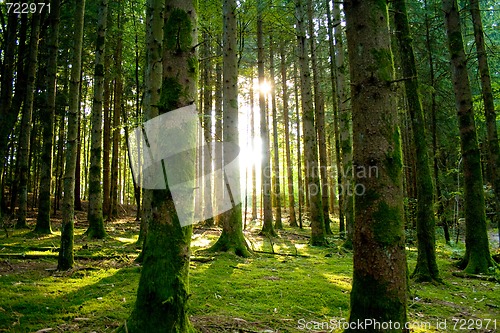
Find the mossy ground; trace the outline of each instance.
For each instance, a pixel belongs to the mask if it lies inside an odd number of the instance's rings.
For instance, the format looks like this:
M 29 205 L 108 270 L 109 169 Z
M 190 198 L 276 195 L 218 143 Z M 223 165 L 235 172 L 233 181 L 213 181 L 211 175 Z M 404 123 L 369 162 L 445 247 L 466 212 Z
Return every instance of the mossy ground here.
M 352 254 L 341 248 L 342 240 L 329 236 L 330 247 L 312 247 L 307 244 L 310 230 L 284 228 L 279 239 L 258 236 L 260 225 L 251 222 L 245 234 L 253 250 L 289 254 L 288 256 L 257 253 L 249 258 L 241 258 L 231 254 L 219 254 L 207 262 L 192 261 L 190 273 L 191 296 L 190 301 L 191 320 L 200 332 L 307 332 L 300 323 L 313 321 L 331 323 L 333 319 L 347 318 L 352 271 Z M 59 246 L 59 233 L 38 238 L 27 230 L 13 230 L 10 238 L 0 235 L 0 255 L 13 254 L 39 254 L 42 258 L 30 259 L 0 257 L 0 332 L 32 332 L 52 328 L 44 332 L 112 332 L 127 319 L 134 305 L 139 278 L 140 268 L 133 260 L 138 254 L 135 244 L 139 226 L 132 216 L 107 223 L 108 238 L 101 240 L 89 240 L 83 234 L 87 227 L 83 212 L 76 224 L 75 243 L 76 255 L 99 256 L 99 260 L 89 259 L 77 259 L 77 267 L 69 272 L 56 272 L 57 261 L 55 249 Z M 497 319 L 497 332 L 500 328 L 500 283 L 458 278 L 451 275 L 456 269 L 454 265 L 464 252 L 462 243 L 456 246 L 444 245 L 443 236 L 438 235 L 438 262 L 444 285 L 410 283 L 409 320 L 413 322 L 428 322 L 433 326 L 429 329 L 414 327 L 413 332 L 445 332 L 452 331 L 453 319 Z M 216 229 L 195 228 L 192 242 L 193 256 L 197 250 L 207 248 L 216 241 L 219 233 Z M 417 249 L 410 245 L 407 249 L 410 270 L 415 266 Z M 339 332 L 324 324 L 321 328 L 308 332 Z M 437 330 L 435 324 L 446 319 L 448 324 L 447 330 Z M 475 332 L 496 332 L 491 323 L 488 329 L 475 330 Z M 52 229 L 60 230 L 56 219 Z M 338 235 L 338 225 L 333 224 L 334 230 Z M 31 227 L 35 219 L 27 219 Z

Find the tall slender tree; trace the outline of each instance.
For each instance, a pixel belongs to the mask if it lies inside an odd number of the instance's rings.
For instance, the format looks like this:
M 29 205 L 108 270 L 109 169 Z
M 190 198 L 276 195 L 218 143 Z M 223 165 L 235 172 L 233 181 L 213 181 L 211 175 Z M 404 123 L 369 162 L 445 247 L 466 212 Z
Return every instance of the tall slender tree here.
M 490 273 L 489 267 L 496 267 L 490 253 L 486 224 L 485 205 L 480 153 L 478 146 L 471 91 L 464 48 L 458 4 L 456 0 L 441 0 L 445 17 L 445 23 L 448 40 L 448 47 L 451 58 L 451 67 L 453 86 L 460 132 L 461 151 L 464 171 L 464 190 L 466 233 L 466 253 L 459 266 L 469 273 Z
M 76 0 L 76 4 L 74 22 L 73 49 L 71 65 L 71 71 L 69 95 L 68 124 L 66 148 L 66 156 L 64 174 L 64 192 L 62 212 L 61 243 L 58 260 L 58 270 L 67 270 L 73 267 L 74 263 L 74 255 L 73 251 L 74 243 L 74 196 L 77 144 L 79 91 L 80 93 L 81 63 L 84 19 L 85 5 L 85 0 Z
M 50 218 L 50 201 L 52 177 L 53 147 L 54 127 L 56 104 L 57 67 L 60 15 L 60 0 L 52 0 L 50 4 L 52 9 L 49 19 L 50 32 L 47 43 L 49 50 L 47 69 L 47 103 L 45 107 L 42 111 L 42 140 L 43 138 L 41 158 L 43 161 L 40 172 L 40 192 L 39 196 L 37 221 L 35 229 L 35 233 L 46 234 L 52 233 Z
M 263 210 L 263 222 L 262 233 L 273 236 L 277 236 L 273 224 L 273 220 L 271 194 L 271 175 L 270 162 L 268 121 L 267 121 L 266 92 L 261 89 L 265 86 L 264 59 L 264 43 L 263 39 L 264 35 L 263 26 L 263 15 L 265 4 L 263 0 L 259 0 L 257 3 L 257 42 L 258 56 L 257 54 L 258 68 L 259 96 L 260 122 L 260 133 L 262 145 L 261 149 L 262 151 L 261 174 Z
M 237 157 L 238 151 L 233 148 L 239 144 L 238 125 L 238 82 L 237 49 L 237 21 L 236 17 L 237 9 L 237 4 L 236 0 L 223 0 L 223 7 L 224 32 L 223 39 L 223 107 L 223 152 L 224 160 L 228 162 L 233 160 Z M 212 246 L 211 250 L 220 251 L 230 251 L 240 256 L 244 257 L 249 256 L 248 247 L 242 231 L 242 203 L 234 204 L 232 209 L 224 213 L 222 233 L 217 242 Z M 233 199 L 241 196 L 239 184 L 239 166 L 236 166 L 236 173 L 231 176 L 238 180 L 229 190 Z M 226 173 L 223 178 L 227 178 Z
M 272 177 L 273 187 L 273 193 L 276 206 L 275 225 L 275 229 L 283 229 L 282 219 L 281 202 L 280 179 L 279 156 L 278 127 L 277 105 L 276 98 L 275 75 L 274 63 L 275 59 L 275 47 L 272 35 L 269 35 L 269 42 L 270 68 L 269 72 L 270 76 L 270 84 L 272 88 L 271 95 L 271 115 L 273 127 L 273 173 Z
M 500 219 L 497 214 L 500 210 L 500 156 L 496 116 L 492 86 L 488 61 L 485 44 L 483 27 L 479 2 L 478 0 L 470 0 L 470 8 L 473 24 L 476 49 L 482 92 L 482 96 L 484 104 L 487 131 L 489 180 L 493 187 L 495 194 L 495 210 L 497 213 L 492 216 L 496 219 L 498 224 L 499 239 L 500 241 Z
M 18 219 L 16 224 L 16 228 L 26 228 L 27 224 L 26 219 L 27 215 L 28 193 L 28 180 L 30 171 L 29 166 L 29 160 L 30 141 L 32 125 L 32 115 L 37 68 L 38 56 L 38 50 L 41 19 L 41 13 L 37 12 L 33 14 L 31 25 L 31 31 L 27 69 L 26 96 L 25 94 L 22 110 L 21 131 L 19 139 L 19 148 L 18 152 L 19 166 L 19 200 Z
M 417 228 L 418 254 L 416 267 L 412 275 L 418 281 L 431 281 L 439 278 L 439 272 L 436 260 L 435 245 L 435 221 L 433 207 L 433 198 L 434 194 L 426 140 L 425 120 L 419 93 L 419 85 L 413 48 L 412 38 L 410 34 L 406 5 L 406 0 L 393 0 L 394 17 L 396 36 L 401 64 L 402 74 L 405 79 L 404 83 L 407 103 L 412 126 L 413 142 L 415 146 L 416 156 L 417 210 Z
M 353 131 L 355 182 L 365 189 L 364 195 L 357 196 L 355 200 L 354 249 L 354 267 L 349 322 L 356 324 L 346 332 L 357 332 L 356 322 L 369 318 L 382 322 L 398 323 L 399 329 L 373 331 L 403 332 L 407 317 L 407 278 L 403 210 L 402 173 L 402 158 L 400 132 L 398 126 L 396 101 L 393 86 L 394 68 L 392 55 L 387 2 L 372 0 L 360 1 L 350 0 L 344 2 L 350 71 L 353 120 Z
M 104 226 L 102 203 L 102 187 L 101 183 L 102 179 L 101 173 L 102 169 L 102 126 L 103 104 L 104 76 L 105 72 L 104 63 L 106 44 L 106 40 L 108 0 L 100 0 L 99 7 L 95 58 L 94 81 L 94 92 L 92 113 L 91 130 L 90 166 L 89 175 L 89 199 L 88 218 L 89 226 L 85 234 L 91 238 L 102 239 L 107 235 Z
M 120 331 L 133 333 L 138 332 L 164 332 L 181 333 L 194 332 L 187 315 L 187 304 L 189 296 L 189 281 L 188 276 L 192 225 L 181 226 L 170 188 L 169 181 L 165 176 L 165 189 L 145 190 L 151 197 L 144 208 L 151 212 L 144 215 L 148 220 L 148 230 L 143 251 L 143 265 L 134 309 L 126 324 Z M 146 10 L 147 44 L 146 92 L 144 104 L 145 120 L 150 120 L 157 116 L 185 106 L 196 104 L 198 61 L 196 56 L 197 32 L 197 1 L 171 0 L 148 0 Z M 188 158 L 193 166 L 184 169 L 183 179 L 195 179 L 194 159 Z M 196 140 L 196 130 L 186 134 L 186 138 L 194 144 Z M 166 169 L 162 159 L 162 169 Z
M 312 0 L 307 0 L 307 23 L 308 29 L 310 54 L 312 71 L 312 75 L 314 91 L 314 122 L 317 135 L 317 139 L 319 158 L 319 171 L 321 188 L 322 206 L 325 231 L 328 235 L 333 233 L 330 226 L 329 201 L 329 184 L 327 172 L 327 151 L 326 138 L 325 105 L 324 98 L 320 82 L 321 80 L 317 53 L 316 32 L 314 25 L 315 18 L 314 15 L 314 5 Z
M 290 226 L 297 227 L 295 204 L 295 198 L 293 180 L 293 167 L 291 157 L 290 140 L 289 107 L 288 100 L 289 96 L 287 83 L 287 69 L 286 52 L 285 43 L 284 41 L 280 43 L 280 59 L 281 57 L 280 66 L 282 86 L 283 119 L 285 135 L 285 144 L 286 166 L 287 173 L 288 203 L 288 210 L 290 218 Z
M 309 208 L 311 224 L 311 237 L 310 241 L 311 245 L 316 245 L 320 246 L 326 244 L 325 229 L 323 214 L 322 198 L 319 175 L 317 141 L 316 130 L 314 124 L 314 110 L 310 71 L 306 49 L 307 43 L 305 28 L 306 20 L 306 2 L 311 0 L 295 0 L 296 7 L 298 54 L 300 70 L 301 99 L 303 115 L 304 153 L 306 163 L 305 168 L 305 185 L 308 190 L 309 200 Z

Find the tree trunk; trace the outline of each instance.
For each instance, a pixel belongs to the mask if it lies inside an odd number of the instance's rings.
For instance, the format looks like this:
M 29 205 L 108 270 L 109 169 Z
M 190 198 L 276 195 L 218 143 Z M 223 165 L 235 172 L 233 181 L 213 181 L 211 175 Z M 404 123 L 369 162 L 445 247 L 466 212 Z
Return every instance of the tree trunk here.
M 264 86 L 265 79 L 264 68 L 264 56 L 263 33 L 263 13 L 265 4 L 264 4 L 263 0 L 259 0 L 257 4 L 257 27 L 258 69 L 259 93 L 260 125 L 260 130 L 262 146 L 261 148 L 262 154 L 261 174 L 263 207 L 263 225 L 261 233 L 273 236 L 277 236 L 273 224 L 273 220 L 271 194 L 271 179 L 269 134 L 267 119 L 266 104 L 266 92 L 262 91 L 260 88 Z
M 104 118 L 103 129 L 103 152 L 102 162 L 103 164 L 102 169 L 103 205 L 103 218 L 110 219 L 111 208 L 110 183 L 110 161 L 111 139 L 111 112 L 110 108 L 111 104 L 111 97 L 112 93 L 109 69 L 111 65 L 111 56 L 105 56 L 104 72 L 104 82 L 103 105 Z
M 496 115 L 489 67 L 484 39 L 484 35 L 479 2 L 478 0 L 470 0 L 470 9 L 472 16 L 478 63 L 481 80 L 482 95 L 484 103 L 487 132 L 488 150 L 488 154 L 489 180 L 493 187 L 495 194 L 495 213 L 492 220 L 497 220 L 499 237 L 500 242 L 500 219 L 498 215 L 500 211 L 500 173 L 499 169 L 500 161 L 499 143 L 498 139 Z
M 74 23 L 74 34 L 73 41 L 74 45 L 73 49 L 69 97 L 68 124 L 66 151 L 66 163 L 64 173 L 64 192 L 62 212 L 61 243 L 58 260 L 58 270 L 67 270 L 73 267 L 74 263 L 73 243 L 74 233 L 74 196 L 75 176 L 77 148 L 78 113 L 80 77 L 81 77 L 83 29 L 84 23 L 85 0 L 78 0 L 76 4 Z
M 273 181 L 273 192 L 276 208 L 275 225 L 275 229 L 283 229 L 281 206 L 280 180 L 279 157 L 278 128 L 276 97 L 275 77 L 274 66 L 274 43 L 271 34 L 269 38 L 270 62 L 270 84 L 272 88 L 271 95 L 271 100 L 273 131 L 273 173 L 272 177 Z
M 296 227 L 298 226 L 296 218 L 295 205 L 295 199 L 293 181 L 293 168 L 290 149 L 290 125 L 288 100 L 289 96 L 287 82 L 287 70 L 286 57 L 285 42 L 281 42 L 280 45 L 281 70 L 282 86 L 283 118 L 285 137 L 285 146 L 286 164 L 287 176 L 288 198 L 288 209 L 290 218 L 289 222 L 291 227 Z
M 333 30 L 335 42 L 335 74 L 337 101 L 338 106 L 340 151 L 341 155 L 341 164 L 342 170 L 340 170 L 342 183 L 341 190 L 343 194 L 342 207 L 342 217 L 345 222 L 346 240 L 343 245 L 345 248 L 352 248 L 352 244 L 354 224 L 354 196 L 352 148 L 352 139 L 351 135 L 352 127 L 352 115 L 348 103 L 348 98 L 346 86 L 346 69 L 343 42 L 341 22 L 340 6 L 338 2 L 334 2 L 333 13 L 334 26 Z
M 299 226 L 302 230 L 303 226 L 303 219 L 304 195 L 303 184 L 302 171 L 302 162 L 301 141 L 302 133 L 300 124 L 301 124 L 299 96 L 298 81 L 297 65 L 294 63 L 294 91 L 296 114 L 297 122 L 296 120 L 297 126 L 297 174 L 298 184 L 297 182 L 298 190 L 298 200 Z
M 405 79 L 405 90 L 409 113 L 411 120 L 416 157 L 417 207 L 417 229 L 418 251 L 417 263 L 412 277 L 421 282 L 439 279 L 439 270 L 436 262 L 435 243 L 435 221 L 433 207 L 433 188 L 432 179 L 428 156 L 424 114 L 418 90 L 419 86 L 412 42 L 410 33 L 405 0 L 394 0 L 392 4 L 395 12 L 394 17 L 396 32 L 396 36 L 399 48 L 399 54 L 401 61 L 402 74 Z
M 90 159 L 89 182 L 89 199 L 88 218 L 89 226 L 85 234 L 90 238 L 97 239 L 103 239 L 106 235 L 103 216 L 103 202 L 101 170 L 102 170 L 102 130 L 103 100 L 104 80 L 105 72 L 104 63 L 106 43 L 106 37 L 108 4 L 108 0 L 100 0 L 99 5 L 95 59 L 94 78 L 94 89 L 93 104 L 91 116 L 91 142 Z
M 315 126 L 317 134 L 317 138 L 319 157 L 319 170 L 321 186 L 322 208 L 323 212 L 324 226 L 326 234 L 333 234 L 330 224 L 329 203 L 329 184 L 327 172 L 328 167 L 327 162 L 326 135 L 325 114 L 324 109 L 325 105 L 324 98 L 320 83 L 321 78 L 319 74 L 316 47 L 317 49 L 316 39 L 315 35 L 317 30 L 314 27 L 314 15 L 313 0 L 308 0 L 307 3 L 308 29 L 311 60 L 313 76 L 314 98 Z
M 354 247 L 354 267 L 349 320 L 351 324 L 368 318 L 387 323 L 391 321 L 400 325 L 400 329 L 384 330 L 368 329 L 371 331 L 404 332 L 404 326 L 407 320 L 407 279 L 403 212 L 402 171 L 402 153 L 395 92 L 392 86 L 394 69 L 388 20 L 387 2 L 369 0 L 365 1 L 348 1 L 344 2 L 350 68 L 353 121 L 353 132 L 355 179 L 358 188 L 364 190 L 355 199 Z M 345 332 L 358 332 L 351 328 Z
M 254 72 L 253 66 L 251 70 L 249 96 L 250 94 L 250 121 L 252 146 L 252 150 L 254 151 L 256 150 L 254 137 L 256 136 L 255 123 L 255 110 L 254 77 Z M 256 165 L 255 161 L 252 161 L 251 170 L 252 194 L 252 221 L 254 221 L 258 218 L 257 211 L 257 184 L 256 169 Z
M 19 162 L 19 202 L 18 219 L 15 228 L 27 228 L 26 218 L 27 212 L 28 188 L 28 180 L 30 171 L 29 164 L 29 160 L 30 141 L 32 125 L 32 115 L 36 75 L 39 39 L 40 31 L 41 14 L 37 12 L 33 15 L 31 25 L 31 32 L 27 70 L 26 93 L 22 109 L 22 113 L 21 128 L 19 140 L 19 152 L 18 156 Z
M 3 56 L 4 59 L 1 65 L 1 74 L 0 83 L 1 87 L 0 92 L 0 156 L 2 156 L 2 160 L 0 160 L 0 176 L 3 180 L 4 167 L 5 163 L 4 157 L 7 156 L 9 138 L 18 116 L 17 111 L 11 108 L 15 63 L 16 38 L 18 18 L 17 14 L 12 11 L 8 15 L 7 30 L 5 33 L 4 49 Z M 0 186 L 0 226 L 3 220 L 2 215 L 4 188 L 4 180 Z
M 460 17 L 456 0 L 442 0 L 448 39 L 448 46 L 451 57 L 452 77 L 459 123 L 461 148 L 464 172 L 464 191 L 466 230 L 466 253 L 459 266 L 464 268 L 465 272 L 473 274 L 485 273 L 491 273 L 489 268 L 496 266 L 489 251 L 489 243 L 486 225 L 485 204 L 481 167 L 480 152 L 478 147 L 471 91 L 467 69 L 466 58 L 461 31 Z
M 123 87 L 122 70 L 122 62 L 123 40 L 122 35 L 123 31 L 123 27 L 121 22 L 123 13 L 122 5 L 120 5 L 117 22 L 118 35 L 115 56 L 115 79 L 114 96 L 113 119 L 112 140 L 113 144 L 112 149 L 111 174 L 110 199 L 110 217 L 113 219 L 118 217 L 118 203 L 119 199 L 118 194 L 119 177 L 120 137 L 120 123 L 122 104 Z
M 221 61 L 217 61 L 215 70 L 216 74 L 215 91 L 215 140 L 218 144 L 215 145 L 214 160 L 214 170 L 221 170 L 223 165 L 223 148 L 222 144 L 223 128 L 223 92 L 222 94 L 223 86 L 223 70 Z M 223 187 L 224 185 L 222 181 L 214 181 L 215 204 L 218 205 L 223 201 Z M 218 40 L 217 54 L 222 54 L 222 48 Z M 223 222 L 216 217 L 218 226 Z
M 208 217 L 204 222 L 205 226 L 210 227 L 214 225 L 212 201 L 213 190 L 212 183 L 212 147 L 212 113 L 213 91 L 211 76 L 211 69 L 212 65 L 211 56 L 211 40 L 208 32 L 204 32 L 203 35 L 204 40 L 202 48 L 203 50 L 203 85 L 202 116 L 203 136 L 205 143 L 203 147 L 202 173 L 203 183 L 203 216 Z
M 224 160 L 227 162 L 233 161 L 237 156 L 238 152 L 232 146 L 227 144 L 239 145 L 238 121 L 238 78 L 237 55 L 236 51 L 237 47 L 237 40 L 236 35 L 237 21 L 236 16 L 237 8 L 237 4 L 236 0 L 224 0 L 223 5 L 224 28 L 223 67 L 223 80 L 224 84 L 223 105 L 223 113 L 224 117 L 223 124 L 223 150 Z M 218 240 L 211 248 L 212 251 L 228 251 L 233 252 L 237 255 L 245 257 L 250 255 L 242 230 L 242 207 L 241 203 L 233 204 L 233 208 L 224 213 L 222 233 Z M 236 172 L 231 175 L 237 180 L 234 185 L 229 189 L 233 198 L 238 198 L 241 196 L 239 184 L 240 185 L 239 165 L 235 166 Z M 227 177 L 224 170 L 225 179 Z
M 189 286 L 188 275 L 192 226 L 181 226 L 168 181 L 165 176 L 165 189 L 149 189 L 145 190 L 151 197 L 150 204 L 144 209 L 150 212 L 144 216 L 148 219 L 148 232 L 145 240 L 143 265 L 134 309 L 125 326 L 120 329 L 121 332 L 160 332 L 179 333 L 194 332 L 187 315 L 187 304 L 189 296 Z M 196 104 L 197 67 L 197 59 L 194 46 L 197 42 L 196 27 L 197 1 L 169 0 L 163 16 L 163 1 L 155 0 L 148 0 L 146 10 L 147 56 L 145 109 L 145 120 L 150 120 L 157 116 L 181 107 Z M 194 184 L 195 168 L 193 160 L 186 162 L 192 166 L 184 170 L 184 176 Z M 184 137 L 196 144 L 196 130 Z M 165 168 L 164 160 L 160 163 Z M 165 34 L 162 33 L 165 24 Z
M 300 80 L 303 116 L 304 148 L 305 164 L 306 175 L 305 180 L 309 198 L 309 207 L 311 226 L 311 236 L 310 245 L 321 246 L 326 245 L 325 230 L 323 215 L 322 197 L 318 169 L 318 155 L 316 134 L 316 130 L 314 124 L 314 112 L 310 73 L 308 59 L 306 51 L 306 41 L 305 24 L 306 17 L 305 13 L 306 5 L 305 1 L 311 0 L 296 0 L 297 32 L 299 63 L 301 80 Z

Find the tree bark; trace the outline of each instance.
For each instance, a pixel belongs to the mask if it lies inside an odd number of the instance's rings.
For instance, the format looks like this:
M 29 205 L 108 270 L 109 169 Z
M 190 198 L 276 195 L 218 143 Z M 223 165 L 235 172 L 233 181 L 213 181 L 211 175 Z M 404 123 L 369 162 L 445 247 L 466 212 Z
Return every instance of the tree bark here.
M 371 331 L 403 332 L 407 317 L 407 278 L 403 210 L 401 137 L 398 125 L 398 117 L 395 92 L 392 86 L 394 68 L 392 56 L 387 3 L 373 0 L 361 1 L 344 1 L 350 70 L 353 123 L 353 131 L 355 182 L 363 190 L 356 198 L 355 203 L 353 284 L 351 293 L 350 322 L 355 323 L 369 318 L 382 322 L 399 323 L 400 329 Z M 351 328 L 345 332 L 356 332 L 359 330 Z
M 108 0 L 101 0 L 99 3 L 99 8 L 97 28 L 97 34 L 95 58 L 93 106 L 91 116 L 91 140 L 90 159 L 89 182 L 89 199 L 88 218 L 89 226 L 85 234 L 90 238 L 103 239 L 106 235 L 104 225 L 102 201 L 103 197 L 102 188 L 102 179 L 101 175 L 102 167 L 102 126 L 104 79 L 105 73 L 104 63 L 106 44 L 106 40 Z
M 496 266 L 489 251 L 489 243 L 486 225 L 485 205 L 480 155 L 477 139 L 471 91 L 461 30 L 460 16 L 456 0 L 443 0 L 442 2 L 448 39 L 448 46 L 451 58 L 452 76 L 460 133 L 461 150 L 463 162 L 464 176 L 464 190 L 466 233 L 466 253 L 460 264 L 464 271 L 471 274 L 490 273 L 489 268 Z
M 82 56 L 83 29 L 84 23 L 85 0 L 78 0 L 76 4 L 74 23 L 73 49 L 69 97 L 68 126 L 66 148 L 66 163 L 64 173 L 64 192 L 62 212 L 61 243 L 58 260 L 58 270 L 67 270 L 73 267 L 74 263 L 74 255 L 73 251 L 74 239 L 74 194 L 77 145 L 78 119 L 79 90 L 81 74 Z

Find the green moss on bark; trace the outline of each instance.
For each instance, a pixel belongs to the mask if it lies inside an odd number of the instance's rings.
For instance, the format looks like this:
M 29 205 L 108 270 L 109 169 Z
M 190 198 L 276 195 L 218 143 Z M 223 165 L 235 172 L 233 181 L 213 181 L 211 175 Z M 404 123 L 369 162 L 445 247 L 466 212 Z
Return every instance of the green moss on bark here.
M 378 210 L 373 213 L 374 223 L 374 235 L 376 240 L 381 244 L 386 245 L 390 245 L 397 242 L 401 241 L 404 237 L 403 227 L 403 217 L 401 214 L 399 207 L 390 207 L 386 202 L 382 201 L 378 203 Z
M 160 103 L 159 108 L 161 113 L 167 112 L 179 108 L 178 104 L 183 92 L 183 88 L 177 79 L 168 77 L 163 80 L 161 92 Z
M 174 8 L 170 13 L 170 15 L 166 21 L 164 29 L 165 36 L 166 38 L 164 47 L 170 50 L 177 52 L 185 52 L 189 51 L 192 46 L 192 24 L 191 19 L 186 11 L 178 8 Z

